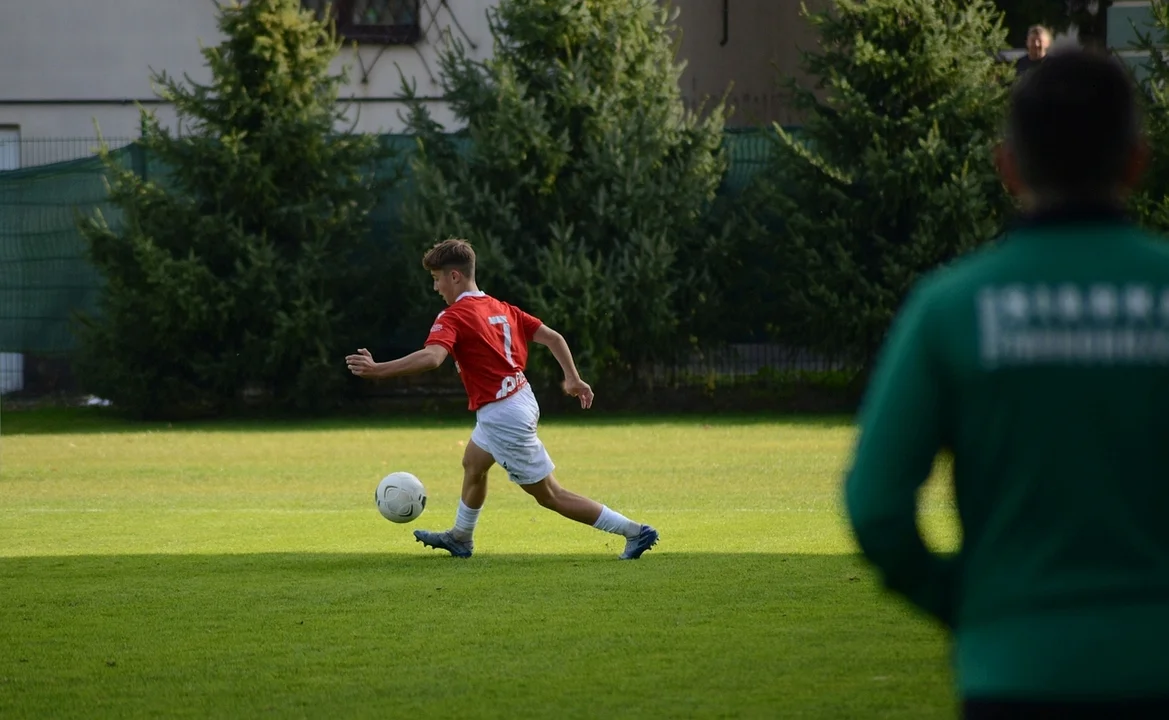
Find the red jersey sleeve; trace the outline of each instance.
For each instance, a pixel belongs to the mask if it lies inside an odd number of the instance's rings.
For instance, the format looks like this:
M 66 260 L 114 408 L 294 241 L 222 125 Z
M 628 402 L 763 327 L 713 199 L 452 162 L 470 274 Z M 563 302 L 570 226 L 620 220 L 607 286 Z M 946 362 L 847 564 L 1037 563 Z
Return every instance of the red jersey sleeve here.
M 448 353 L 453 355 L 455 345 L 457 338 L 457 318 L 448 311 L 441 311 L 432 325 L 424 346 L 438 345 L 444 348 Z
M 533 337 L 536 331 L 543 325 L 542 321 L 517 307 L 511 305 L 511 310 L 514 312 L 516 321 L 523 331 L 525 338 L 530 341 Z

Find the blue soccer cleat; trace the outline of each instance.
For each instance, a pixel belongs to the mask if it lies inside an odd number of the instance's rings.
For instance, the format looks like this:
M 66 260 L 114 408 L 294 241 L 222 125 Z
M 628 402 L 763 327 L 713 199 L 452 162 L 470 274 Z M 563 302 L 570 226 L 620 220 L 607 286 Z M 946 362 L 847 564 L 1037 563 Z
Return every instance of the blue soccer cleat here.
M 425 546 L 448 551 L 453 557 L 470 558 L 473 552 L 473 540 L 461 541 L 457 540 L 451 535 L 450 531 L 436 532 L 421 530 L 416 530 L 413 534 L 417 541 Z
M 631 560 L 638 559 L 645 552 L 651 548 L 658 542 L 659 534 L 654 528 L 648 525 L 642 525 L 640 533 L 636 537 L 627 539 L 627 543 L 624 551 L 619 558 L 625 560 Z

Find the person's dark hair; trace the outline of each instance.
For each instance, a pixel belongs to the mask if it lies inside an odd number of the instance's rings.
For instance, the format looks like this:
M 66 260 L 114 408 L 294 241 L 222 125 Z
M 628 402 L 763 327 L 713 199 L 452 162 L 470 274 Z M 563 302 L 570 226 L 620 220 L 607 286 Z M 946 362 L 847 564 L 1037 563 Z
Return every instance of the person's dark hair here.
M 1091 50 L 1078 48 L 1052 51 L 1043 62 L 1018 79 L 1013 87 L 1007 124 L 1007 140 L 1017 160 L 1022 179 L 1034 193 L 1081 199 L 1109 197 L 1119 187 L 1132 151 L 1141 138 L 1141 121 L 1137 105 L 1135 88 L 1128 72 L 1115 57 Z

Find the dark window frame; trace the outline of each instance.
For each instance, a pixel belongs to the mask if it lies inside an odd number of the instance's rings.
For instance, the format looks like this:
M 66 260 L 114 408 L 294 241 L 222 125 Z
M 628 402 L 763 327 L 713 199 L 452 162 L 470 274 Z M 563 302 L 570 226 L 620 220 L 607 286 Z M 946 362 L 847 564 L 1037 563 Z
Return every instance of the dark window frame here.
M 420 0 L 396 0 L 396 2 L 407 4 L 413 12 L 415 22 L 411 24 L 379 25 L 369 25 L 352 22 L 352 8 L 354 0 L 330 0 L 330 14 L 338 34 L 341 38 L 363 44 L 402 45 L 412 45 L 417 43 L 421 38 Z

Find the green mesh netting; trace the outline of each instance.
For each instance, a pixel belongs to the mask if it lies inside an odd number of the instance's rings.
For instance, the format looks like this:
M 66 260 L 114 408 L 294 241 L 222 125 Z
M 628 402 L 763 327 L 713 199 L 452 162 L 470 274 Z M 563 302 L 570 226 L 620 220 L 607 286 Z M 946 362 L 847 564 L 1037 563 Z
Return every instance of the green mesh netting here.
M 0 351 L 53 354 L 74 348 L 73 317 L 77 310 L 94 308 L 101 279 L 87 259 L 85 243 L 77 228 L 76 214 L 100 209 L 111 222 L 117 222 L 120 214 L 106 199 L 106 168 L 98 157 L 84 159 L 0 173 Z M 135 146 L 112 152 L 119 162 L 133 164 L 142 154 Z
M 75 349 L 74 318 L 77 312 L 94 312 L 102 280 L 87 260 L 85 242 L 76 227 L 77 212 L 90 215 L 98 208 L 115 228 L 121 214 L 107 201 L 104 181 L 107 171 L 99 157 L 90 158 L 0 173 L 0 352 L 51 354 L 67 353 Z M 763 131 L 728 131 L 725 138 L 730 166 L 720 192 L 731 195 L 741 191 L 767 161 L 769 140 Z M 397 207 L 408 188 L 408 178 L 378 204 L 371 218 L 371 233 L 378 238 L 393 238 Z M 151 177 L 160 177 L 162 169 L 147 163 L 140 147 L 133 145 L 112 152 L 117 161 Z M 406 153 L 415 147 L 412 136 L 386 135 L 383 141 Z

